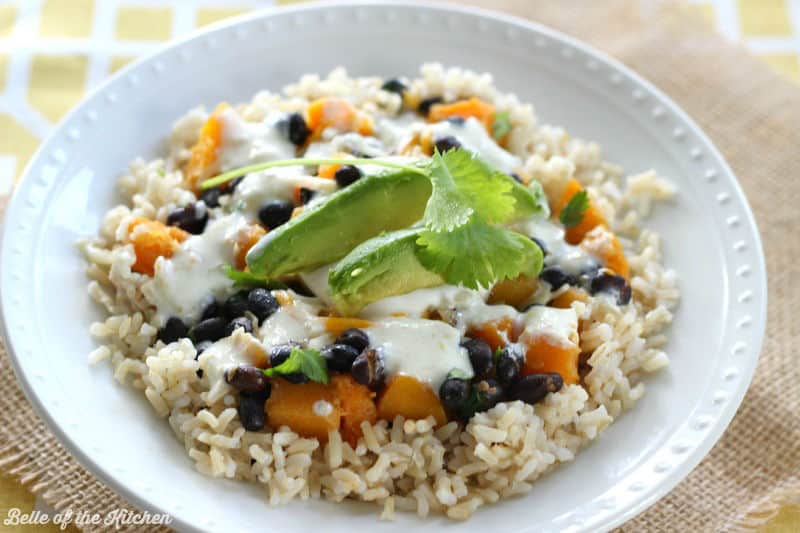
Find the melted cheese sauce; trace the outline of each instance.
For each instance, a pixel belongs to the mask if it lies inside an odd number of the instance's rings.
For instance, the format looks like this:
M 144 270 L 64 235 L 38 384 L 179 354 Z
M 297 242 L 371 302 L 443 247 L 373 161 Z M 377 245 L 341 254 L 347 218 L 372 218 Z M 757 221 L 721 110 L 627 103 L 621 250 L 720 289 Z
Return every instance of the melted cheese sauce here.
M 224 265 L 233 263 L 233 242 L 238 232 L 247 224 L 242 215 L 230 214 L 209 222 L 204 232 L 199 235 L 194 235 L 185 240 L 170 260 L 160 256 L 155 263 L 155 273 L 152 279 L 142 285 L 142 291 L 148 301 L 157 308 L 156 319 L 161 325 L 171 316 L 176 316 L 193 321 L 199 318 L 203 309 L 212 298 L 223 299 L 233 293 L 232 282 L 224 273 Z
M 392 375 L 398 373 L 408 375 L 428 384 L 437 392 L 449 372 L 455 368 L 472 377 L 473 373 L 466 350 L 460 347 L 461 332 L 444 322 L 428 320 L 398 318 L 379 321 L 364 330 L 370 338 L 370 345 L 381 349 L 384 355 L 387 374 Z

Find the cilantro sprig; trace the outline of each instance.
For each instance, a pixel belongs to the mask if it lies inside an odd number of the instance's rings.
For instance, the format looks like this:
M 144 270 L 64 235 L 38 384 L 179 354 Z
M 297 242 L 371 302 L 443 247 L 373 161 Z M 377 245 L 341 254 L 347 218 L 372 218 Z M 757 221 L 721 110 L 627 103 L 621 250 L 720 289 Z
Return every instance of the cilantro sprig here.
M 306 348 L 294 347 L 287 359 L 277 366 L 262 370 L 263 374 L 267 377 L 285 376 L 289 374 L 300 373 L 304 374 L 310 381 L 314 381 L 319 383 L 328 384 L 330 380 L 326 362 L 318 350 Z
M 587 193 L 584 189 L 574 194 L 566 205 L 562 210 L 560 214 L 560 222 L 567 228 L 571 228 L 580 224 L 589 206 L 589 198 Z

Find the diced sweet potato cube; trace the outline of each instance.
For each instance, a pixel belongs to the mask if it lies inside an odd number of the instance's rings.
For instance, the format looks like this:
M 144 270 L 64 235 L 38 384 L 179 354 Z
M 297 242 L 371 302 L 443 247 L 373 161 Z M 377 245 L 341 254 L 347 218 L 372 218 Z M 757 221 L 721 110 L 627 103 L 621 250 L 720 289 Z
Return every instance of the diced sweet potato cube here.
M 209 178 L 217 171 L 217 160 L 218 150 L 222 142 L 222 122 L 219 117 L 220 112 L 230 107 L 225 103 L 221 103 L 209 117 L 201 129 L 199 137 L 191 152 L 191 156 L 184 169 L 186 181 L 193 189 L 198 190 L 200 183 Z
M 526 338 L 526 358 L 522 373 L 524 375 L 553 372 L 560 374 L 565 384 L 577 384 L 579 381 L 578 366 L 580 350 L 579 346 L 569 343 L 554 343 L 545 335 Z
M 430 386 L 410 376 L 402 375 L 397 375 L 388 384 L 379 398 L 377 406 L 378 417 L 390 421 L 399 415 L 407 419 L 415 420 L 424 419 L 431 415 L 435 418 L 437 425 L 443 425 L 448 421 L 443 407 L 437 395 Z
M 254 224 L 244 227 L 237 235 L 234 247 L 234 263 L 236 268 L 242 271 L 246 266 L 246 254 L 267 232 L 263 227 L 258 224 Z
M 327 317 L 325 320 L 325 326 L 326 330 L 333 335 L 338 336 L 347 329 L 353 328 L 357 328 L 361 329 L 369 327 L 371 323 L 366 320 L 354 318 L 334 317 Z
M 437 122 L 445 120 L 452 117 L 468 118 L 473 117 L 480 121 L 491 134 L 492 125 L 495 112 L 495 107 L 475 97 L 446 104 L 436 104 L 431 107 L 427 118 L 431 122 Z
M 599 210 L 592 204 L 590 199 L 589 205 L 585 212 L 581 221 L 576 225 L 565 229 L 565 240 L 571 244 L 578 244 L 590 230 L 599 225 L 607 225 L 607 221 Z M 579 182 L 574 179 L 570 179 L 567 183 L 560 197 L 555 203 L 552 210 L 555 217 L 559 219 L 561 212 L 564 208 L 575 195 L 583 189 Z
M 505 304 L 517 307 L 521 307 L 527 303 L 536 291 L 538 287 L 538 278 L 522 274 L 516 278 L 503 280 L 495 284 L 491 290 L 488 299 L 488 304 Z
M 341 167 L 341 164 L 321 164 L 318 168 L 317 176 L 321 178 L 330 179 L 334 179 L 335 174 L 337 170 Z
M 133 271 L 152 276 L 154 272 L 154 267 L 157 257 L 171 257 L 182 241 L 190 235 L 179 228 L 166 225 L 160 222 L 137 216 L 128 226 L 129 240 L 133 244 L 136 260 L 132 267 Z
M 513 318 L 509 317 L 502 318 L 490 321 L 477 325 L 470 326 L 467 332 L 467 336 L 473 338 L 480 338 L 489 344 L 494 351 L 504 346 L 509 342 L 515 342 L 517 333 L 517 326 Z
M 342 413 L 338 405 L 334 389 L 329 386 L 314 382 L 299 384 L 294 384 L 282 379 L 274 379 L 272 383 L 271 394 L 266 404 L 267 418 L 269 425 L 275 428 L 286 425 L 295 432 L 305 437 L 317 438 L 326 442 L 329 431 L 339 429 Z
M 566 309 L 570 308 L 574 301 L 582 301 L 584 302 L 588 300 L 588 295 L 584 290 L 577 288 L 571 287 L 549 302 L 548 305 L 555 308 Z
M 613 232 L 604 226 L 597 226 L 587 233 L 580 244 L 581 248 L 597 257 L 604 262 L 606 267 L 627 279 L 630 274 L 628 262 L 626 258 L 621 244 Z
M 364 421 L 374 424 L 377 418 L 377 410 L 374 400 L 375 394 L 365 386 L 358 383 L 348 374 L 334 374 L 331 378 L 331 385 L 334 390 L 342 416 L 341 423 L 341 431 L 343 439 L 355 446 L 362 433 L 361 425 Z
M 370 117 L 354 108 L 352 104 L 343 98 L 324 97 L 310 103 L 306 110 L 306 122 L 312 133 L 312 138 L 318 138 L 325 129 L 332 127 L 343 132 L 355 132 L 365 135 L 371 135 L 373 131 L 373 125 Z

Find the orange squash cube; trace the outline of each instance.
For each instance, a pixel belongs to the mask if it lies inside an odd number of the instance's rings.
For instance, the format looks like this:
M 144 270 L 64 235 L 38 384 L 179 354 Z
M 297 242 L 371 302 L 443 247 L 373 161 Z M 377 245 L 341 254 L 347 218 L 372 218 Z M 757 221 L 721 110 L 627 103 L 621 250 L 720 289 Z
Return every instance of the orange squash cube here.
M 513 318 L 509 317 L 502 318 L 490 321 L 477 325 L 471 326 L 467 331 L 468 337 L 481 339 L 488 343 L 494 352 L 508 343 L 516 341 L 517 330 L 517 326 Z
M 251 224 L 240 230 L 236 237 L 234 248 L 234 264 L 237 269 L 241 270 L 246 267 L 246 254 L 267 232 L 263 227 L 258 224 Z
M 589 231 L 599 225 L 603 225 L 607 226 L 607 221 L 599 210 L 592 204 L 591 199 L 582 219 L 577 225 L 565 229 L 565 240 L 569 243 L 574 245 L 579 243 Z M 558 220 L 562 211 L 573 197 L 583 189 L 579 182 L 574 179 L 570 179 L 567 183 L 561 195 L 552 207 L 553 214 Z
M 346 330 L 352 328 L 357 328 L 361 329 L 369 327 L 371 323 L 366 320 L 355 318 L 333 317 L 327 317 L 325 320 L 325 329 L 334 336 L 338 336 Z
M 628 279 L 630 275 L 629 263 L 628 262 L 621 244 L 614 233 L 605 226 L 597 226 L 586 234 L 580 244 L 584 250 L 602 260 L 607 268 Z
M 525 345 L 526 349 L 525 362 L 522 371 L 522 376 L 537 373 L 555 372 L 561 376 L 565 384 L 577 384 L 579 381 L 578 366 L 580 350 L 579 346 L 572 344 L 559 344 L 553 342 L 545 336 L 538 336 L 526 339 Z
M 475 97 L 458 101 L 451 103 L 436 104 L 431 107 L 427 118 L 431 122 L 437 122 L 445 120 L 452 117 L 460 117 L 465 119 L 473 117 L 482 123 L 489 133 L 491 133 L 495 111 L 495 107 Z
M 566 309 L 570 308 L 574 301 L 579 301 L 586 302 L 588 299 L 588 295 L 584 290 L 572 287 L 571 287 L 549 302 L 548 305 L 555 308 Z
M 505 279 L 496 283 L 491 289 L 488 299 L 488 304 L 505 304 L 517 307 L 521 307 L 527 303 L 537 290 L 538 286 L 538 278 L 523 274 L 513 279 Z
M 128 228 L 128 237 L 133 246 L 136 258 L 131 270 L 150 276 L 154 275 L 154 266 L 158 257 L 170 258 L 184 240 L 190 235 L 180 228 L 166 225 L 160 222 L 137 216 L 130 224 Z
M 377 406 L 378 417 L 390 421 L 399 415 L 411 420 L 417 420 L 433 416 L 438 426 L 447 423 L 445 411 L 437 395 L 430 386 L 410 376 L 404 375 L 396 375 L 388 384 L 379 398 Z
M 217 169 L 217 162 L 218 150 L 222 142 L 222 122 L 219 117 L 220 112 L 230 107 L 227 103 L 220 103 L 201 128 L 199 137 L 191 152 L 191 156 L 184 169 L 185 178 L 191 188 L 198 192 L 200 183 L 210 178 Z
M 266 403 L 266 409 L 268 424 L 272 427 L 288 426 L 295 432 L 305 437 L 315 438 L 326 442 L 329 431 L 339 429 L 342 413 L 337 401 L 334 389 L 326 385 L 314 382 L 294 384 L 282 379 L 273 379 L 271 383 L 271 394 Z
M 343 132 L 356 132 L 363 135 L 371 135 L 373 131 L 373 125 L 370 117 L 354 108 L 350 102 L 341 98 L 326 97 L 311 101 L 306 110 L 306 122 L 312 133 L 312 138 L 318 138 L 325 129 L 332 127 Z
M 374 399 L 375 394 L 365 386 L 358 383 L 348 374 L 334 374 L 331 378 L 331 385 L 334 391 L 342 416 L 341 423 L 341 433 L 344 440 L 355 446 L 362 433 L 361 424 L 366 421 L 373 425 L 377 418 L 377 410 Z

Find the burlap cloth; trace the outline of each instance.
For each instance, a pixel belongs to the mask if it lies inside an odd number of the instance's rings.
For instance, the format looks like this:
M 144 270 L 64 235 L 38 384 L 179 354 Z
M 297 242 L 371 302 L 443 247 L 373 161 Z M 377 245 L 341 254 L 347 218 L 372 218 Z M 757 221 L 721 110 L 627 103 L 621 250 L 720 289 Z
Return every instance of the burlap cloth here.
M 525 0 L 473 1 L 479 5 L 501 9 L 547 24 L 588 42 L 626 63 L 666 92 L 699 123 L 725 155 L 740 179 L 757 219 L 765 247 L 769 277 L 769 317 L 763 353 L 753 382 L 732 424 L 706 459 L 664 499 L 622 528 L 627 531 L 716 531 L 752 527 L 784 503 L 800 495 L 800 369 L 796 348 L 800 330 L 797 312 L 800 300 L 800 89 L 779 78 L 740 47 L 725 41 L 675 3 L 623 0 L 562 0 L 557 2 Z M 17 384 L 4 351 L 0 355 L 0 465 L 54 507 L 101 514 L 128 504 L 92 477 L 64 449 L 33 412 Z

